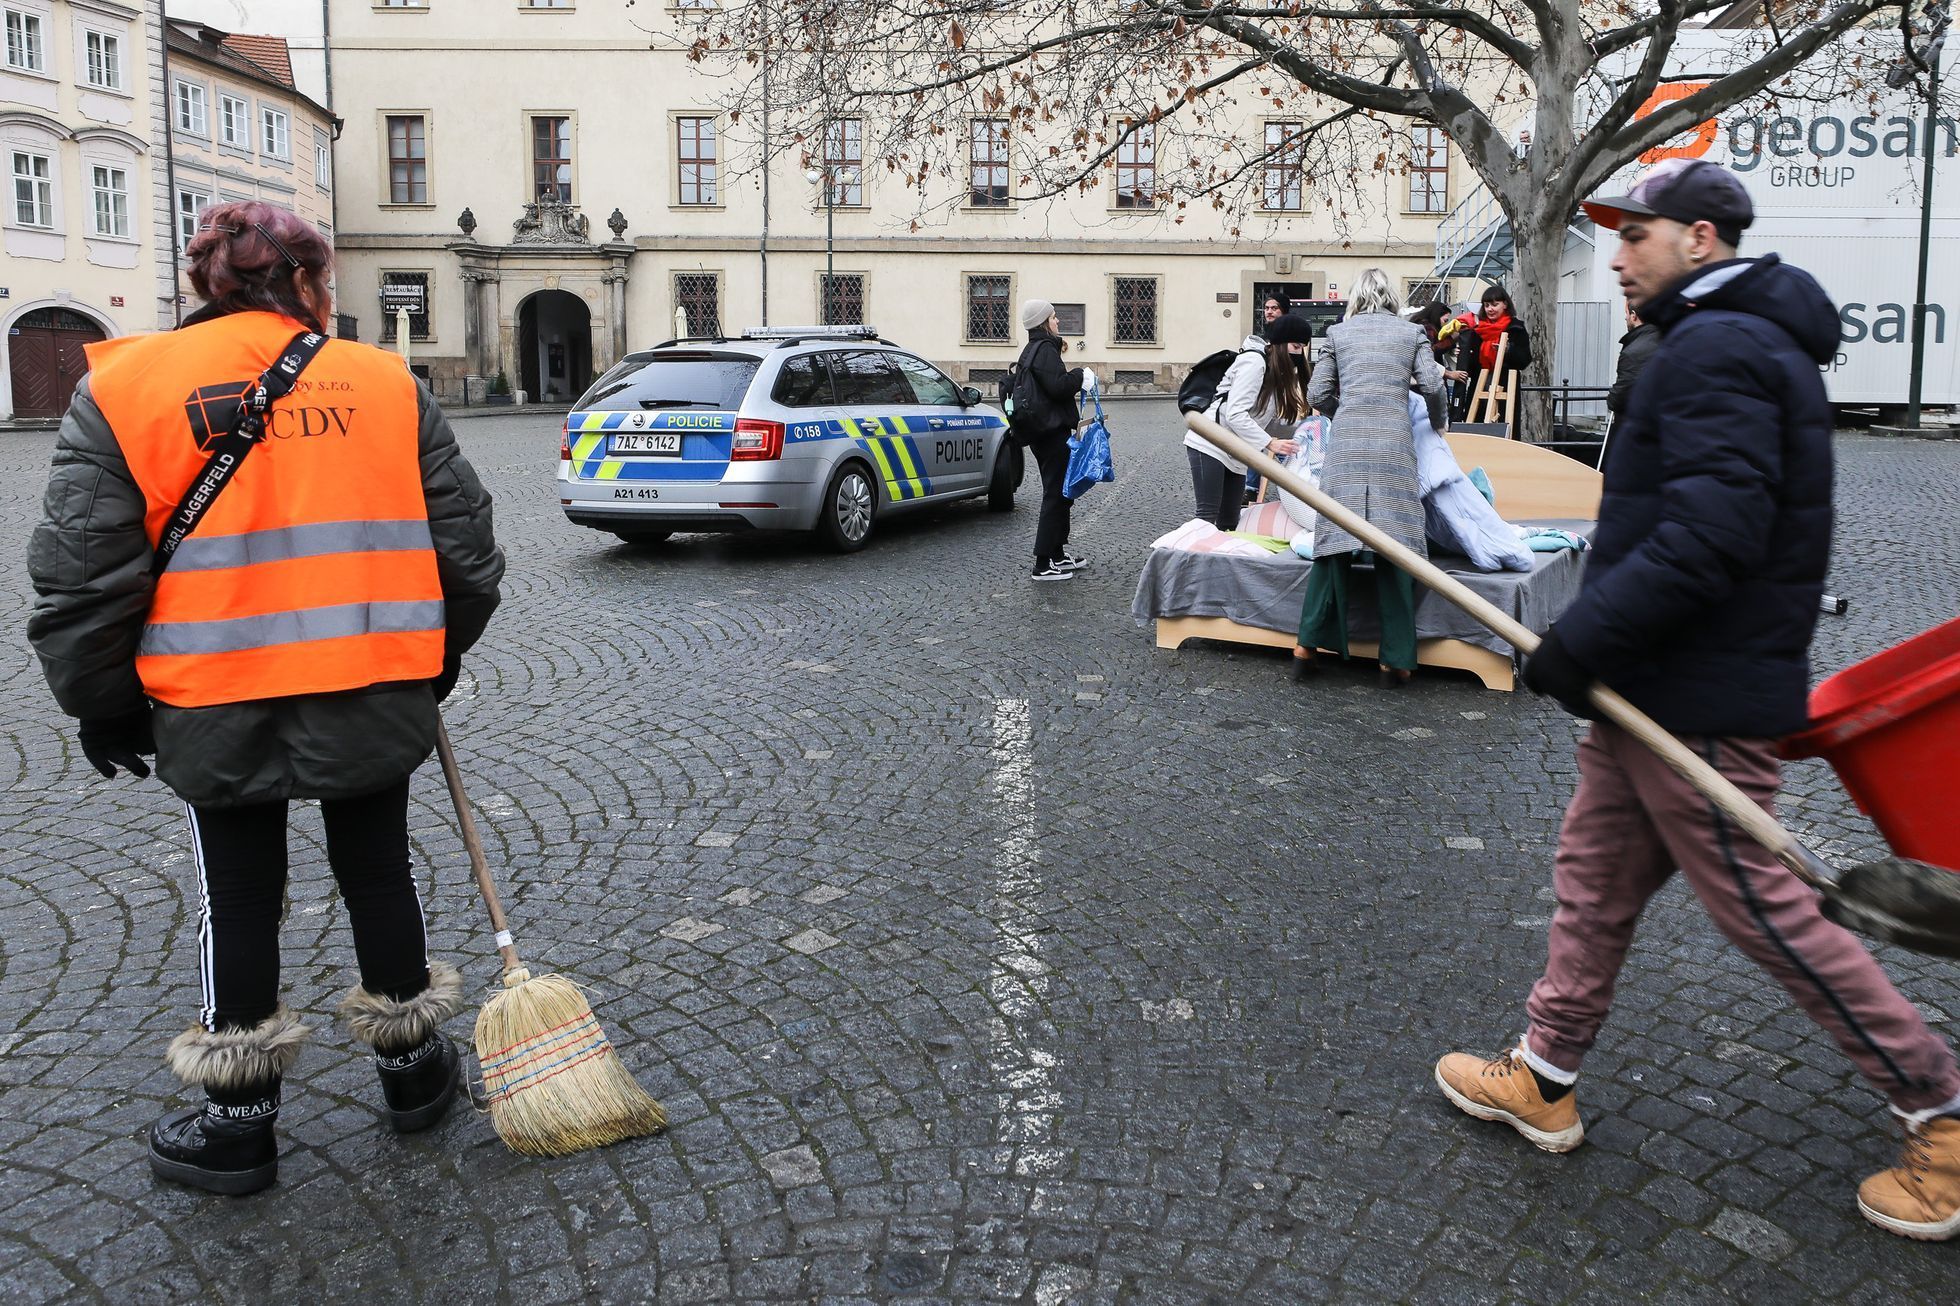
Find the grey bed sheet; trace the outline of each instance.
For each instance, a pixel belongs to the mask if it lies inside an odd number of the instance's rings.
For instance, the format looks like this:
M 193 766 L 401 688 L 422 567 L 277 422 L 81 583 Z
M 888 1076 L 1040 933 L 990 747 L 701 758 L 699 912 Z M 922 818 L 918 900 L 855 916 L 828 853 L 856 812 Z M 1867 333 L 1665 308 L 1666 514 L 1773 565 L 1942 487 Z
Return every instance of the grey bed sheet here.
M 1290 553 L 1259 557 L 1197 553 L 1153 548 L 1140 575 L 1131 610 L 1138 625 L 1146 627 L 1159 618 L 1222 617 L 1244 625 L 1290 634 L 1297 631 L 1310 564 Z M 1536 634 L 1546 631 L 1578 593 L 1584 554 L 1567 551 L 1534 554 L 1533 572 L 1476 572 L 1463 557 L 1433 551 L 1430 560 Z M 1502 654 L 1512 654 L 1509 644 L 1418 583 L 1416 613 L 1417 639 L 1452 638 Z M 1377 641 L 1380 627 L 1374 585 L 1366 570 L 1355 570 L 1349 596 L 1350 637 Z M 1590 539 L 1594 522 L 1550 519 L 1519 524 L 1555 526 Z

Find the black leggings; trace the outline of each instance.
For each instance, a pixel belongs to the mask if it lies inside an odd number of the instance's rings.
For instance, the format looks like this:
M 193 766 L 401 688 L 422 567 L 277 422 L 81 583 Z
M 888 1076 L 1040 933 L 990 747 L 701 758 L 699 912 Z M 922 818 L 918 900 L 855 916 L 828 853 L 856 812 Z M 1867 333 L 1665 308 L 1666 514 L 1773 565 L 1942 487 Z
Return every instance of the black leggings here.
M 254 1026 L 277 1010 L 279 987 L 279 931 L 287 884 L 286 802 L 277 801 L 232 808 L 190 807 L 189 817 L 201 899 L 199 946 L 203 1001 L 199 1021 L 210 1031 Z M 408 780 L 395 785 L 367 796 L 322 802 L 329 861 L 351 922 L 362 983 L 369 991 L 401 1000 L 422 992 L 429 984 L 422 910 L 411 871 L 407 835 Z

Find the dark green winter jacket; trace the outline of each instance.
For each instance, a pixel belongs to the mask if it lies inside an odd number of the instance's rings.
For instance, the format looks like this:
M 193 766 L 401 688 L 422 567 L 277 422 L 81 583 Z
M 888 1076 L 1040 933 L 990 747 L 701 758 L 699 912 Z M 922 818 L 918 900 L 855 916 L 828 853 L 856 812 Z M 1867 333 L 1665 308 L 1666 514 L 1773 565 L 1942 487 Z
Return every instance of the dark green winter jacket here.
M 144 527 L 147 503 L 84 377 L 60 428 L 41 523 L 32 534 L 28 565 L 37 596 L 27 632 L 62 711 L 81 719 L 114 717 L 141 708 L 146 701 L 134 659 L 152 597 L 152 552 Z M 286 798 L 331 799 L 371 793 L 402 780 L 433 751 L 438 713 L 430 682 L 413 680 L 349 691 L 192 708 L 154 705 L 158 776 L 189 804 L 228 807 Z M 481 636 L 497 604 L 505 560 L 493 536 L 491 497 L 458 447 L 452 430 L 432 396 L 418 383 L 420 467 L 445 608 L 445 661 L 451 668 Z

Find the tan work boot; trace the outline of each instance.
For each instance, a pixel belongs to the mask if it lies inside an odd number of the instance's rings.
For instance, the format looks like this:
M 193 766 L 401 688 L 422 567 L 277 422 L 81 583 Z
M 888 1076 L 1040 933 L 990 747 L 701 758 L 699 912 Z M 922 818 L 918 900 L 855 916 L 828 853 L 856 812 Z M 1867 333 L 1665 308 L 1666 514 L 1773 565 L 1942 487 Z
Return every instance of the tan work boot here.
M 1899 1166 L 1868 1177 L 1860 1186 L 1858 1200 L 1860 1211 L 1869 1221 L 1890 1232 L 1922 1241 L 1944 1241 L 1960 1234 L 1960 1118 L 1942 1117 L 1919 1123 L 1907 1121 L 1905 1146 Z
M 1585 1133 L 1576 1107 L 1576 1093 L 1568 1093 L 1553 1102 L 1546 1102 L 1517 1047 L 1487 1058 L 1461 1053 L 1449 1053 L 1437 1063 L 1434 1080 L 1456 1106 L 1476 1118 L 1507 1123 L 1539 1148 L 1556 1153 L 1570 1152 L 1581 1144 Z

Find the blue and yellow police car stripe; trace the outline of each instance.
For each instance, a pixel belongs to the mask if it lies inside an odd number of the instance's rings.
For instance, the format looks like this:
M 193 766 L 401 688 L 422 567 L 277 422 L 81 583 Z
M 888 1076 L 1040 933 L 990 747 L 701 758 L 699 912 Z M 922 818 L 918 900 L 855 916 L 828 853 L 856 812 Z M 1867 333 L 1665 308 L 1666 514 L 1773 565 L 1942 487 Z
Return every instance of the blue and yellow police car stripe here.
M 639 415 L 622 412 L 574 412 L 567 419 L 574 477 L 587 480 L 718 480 L 725 474 L 728 462 L 724 437 L 733 430 L 734 413 L 655 414 L 632 431 L 685 429 L 683 459 L 616 458 L 610 455 L 610 435 Z M 913 436 L 928 433 L 927 419 L 893 414 L 824 420 L 822 438 L 849 438 L 874 464 L 893 502 L 927 497 L 933 490 L 931 478 L 924 473 L 925 460 Z M 714 441 L 710 448 L 688 447 L 687 439 L 704 436 Z M 997 419 L 974 426 L 976 432 L 1002 425 Z

